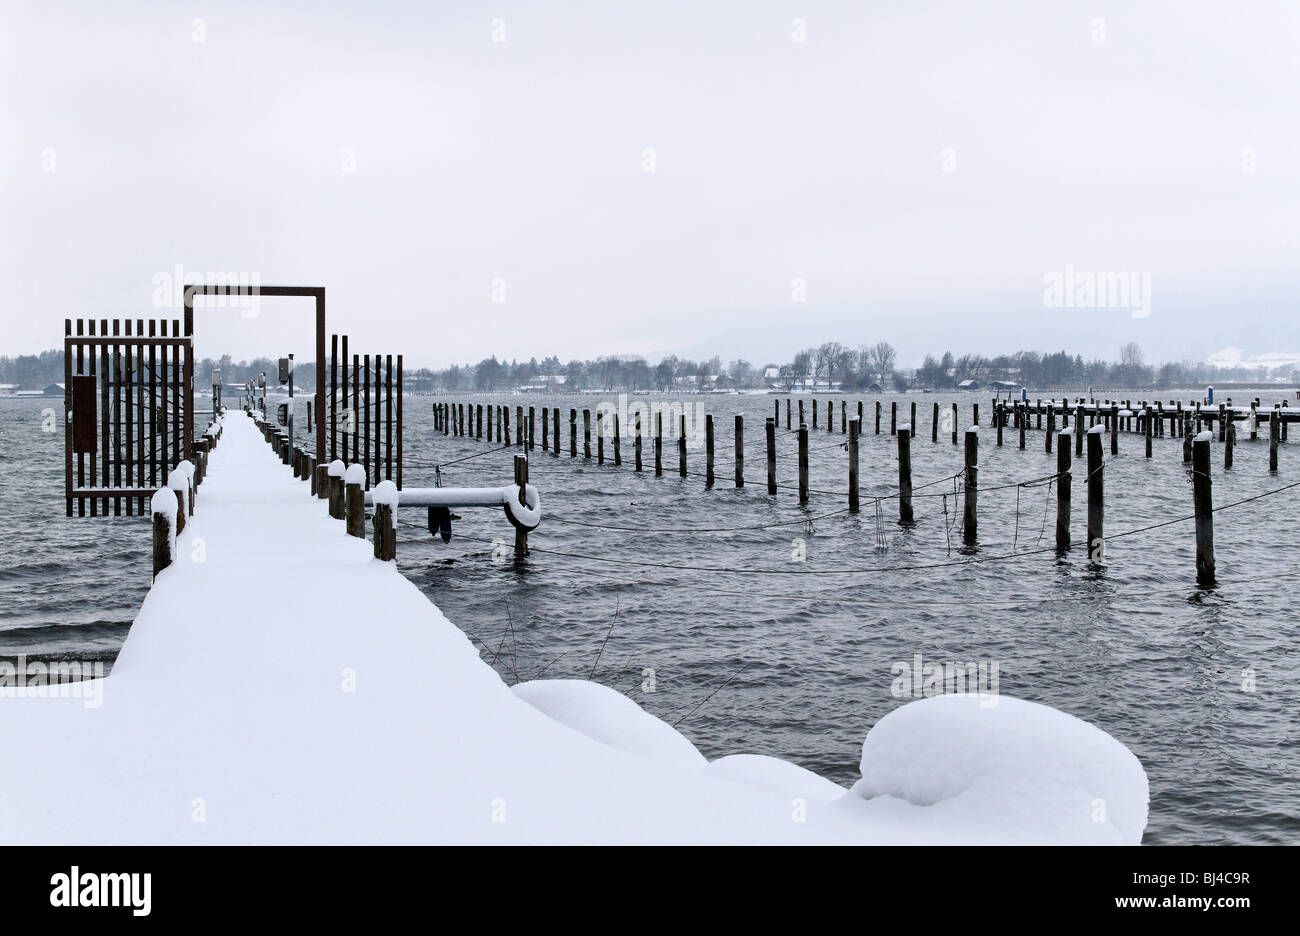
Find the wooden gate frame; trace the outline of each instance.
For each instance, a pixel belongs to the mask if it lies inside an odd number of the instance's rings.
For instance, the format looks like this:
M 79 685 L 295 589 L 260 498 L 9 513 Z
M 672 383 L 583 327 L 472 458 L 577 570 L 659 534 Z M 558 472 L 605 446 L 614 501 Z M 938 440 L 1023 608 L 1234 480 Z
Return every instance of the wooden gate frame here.
M 325 287 L 277 286 L 258 285 L 254 286 L 190 284 L 186 286 L 184 294 L 184 331 L 186 336 L 193 336 L 194 295 L 257 296 L 314 298 L 316 318 L 316 384 L 315 409 L 318 416 L 325 412 L 326 385 L 326 332 Z M 187 357 L 184 378 L 187 403 L 185 411 L 185 458 L 192 459 L 193 431 L 193 361 Z M 318 465 L 327 464 L 325 457 L 325 433 L 316 431 L 316 459 Z

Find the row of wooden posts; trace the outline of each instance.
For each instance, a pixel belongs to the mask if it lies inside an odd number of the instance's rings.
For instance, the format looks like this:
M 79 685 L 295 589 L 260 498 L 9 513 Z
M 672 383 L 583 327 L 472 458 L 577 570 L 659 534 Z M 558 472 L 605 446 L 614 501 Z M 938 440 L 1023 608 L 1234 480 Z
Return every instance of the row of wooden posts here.
M 359 462 L 347 466 L 341 459 L 319 464 L 314 454 L 296 445 L 290 448 L 287 431 L 262 417 L 258 410 L 249 407 L 246 411 L 252 418 L 283 464 L 289 465 L 295 477 L 309 482 L 311 496 L 328 501 L 328 512 L 332 518 L 344 520 L 349 535 L 365 539 L 365 513 L 366 469 Z M 394 560 L 396 555 L 396 532 L 393 508 L 386 503 L 376 503 L 373 512 L 373 545 L 375 558 L 387 561 Z M 393 484 L 390 480 L 380 484 Z
M 209 454 L 214 450 L 221 435 L 222 427 L 220 420 L 216 418 L 207 428 L 203 438 L 194 442 L 193 449 L 195 457 L 193 462 L 182 460 L 169 471 L 164 488 L 173 494 L 174 508 L 160 510 L 157 503 L 151 504 L 153 544 L 153 578 L 174 562 L 177 537 L 184 531 L 188 518 L 194 515 L 198 489 L 207 474 Z
M 1075 456 L 1087 455 L 1087 541 L 1090 559 L 1099 563 L 1104 558 L 1104 487 L 1103 432 L 1110 431 L 1112 454 L 1117 454 L 1117 433 L 1134 411 L 1080 401 L 1073 404 Z M 1191 432 L 1195 410 L 1181 412 L 1178 430 L 1184 437 L 1185 461 L 1191 462 L 1196 529 L 1198 583 L 1210 584 L 1215 580 L 1210 485 L 1210 432 Z M 1037 407 L 1040 418 L 1045 408 L 1048 424 L 1046 451 L 1052 452 L 1052 436 L 1056 436 L 1057 473 L 1040 480 L 1057 484 L 1056 547 L 1061 552 L 1071 548 L 1071 407 L 1064 402 Z M 435 403 L 435 429 L 446 434 L 483 438 L 486 424 L 488 440 L 494 437 L 503 445 L 511 444 L 510 408 L 501 404 Z M 974 546 L 978 537 L 979 445 L 979 403 L 973 406 L 972 425 L 964 432 L 964 469 L 952 478 L 962 480 L 964 544 Z M 889 430 L 897 438 L 899 520 L 907 524 L 914 520 L 911 444 L 917 403 L 911 402 L 912 422 L 899 424 L 897 401 L 891 404 Z M 861 508 L 859 444 L 863 418 L 863 402 L 857 402 L 857 415 L 849 419 L 847 401 L 840 401 L 841 431 L 848 436 L 848 510 L 857 513 Z M 808 503 L 810 432 L 816 428 L 816 404 L 812 428 L 805 421 L 804 400 L 798 400 L 798 503 Z M 1022 449 L 1032 407 L 995 401 L 993 409 L 998 446 L 1003 443 L 1003 427 L 1012 420 L 1019 429 Z M 767 493 L 777 494 L 775 433 L 781 411 L 778 399 L 773 417 L 765 418 Z M 515 406 L 515 445 L 535 448 L 535 407 Z M 542 408 L 542 449 L 560 455 L 560 408 Z M 742 415 L 735 415 L 735 487 L 744 487 L 744 423 Z M 706 485 L 714 485 L 714 421 L 710 413 L 705 421 Z M 663 413 L 657 413 L 653 438 L 655 475 L 662 475 Z M 1270 414 L 1271 466 L 1275 471 L 1277 444 L 1284 423 L 1277 408 Z M 687 477 L 686 416 L 681 414 L 678 442 L 679 475 Z M 582 410 L 584 459 L 592 459 L 591 410 Z M 643 471 L 641 418 L 637 412 L 634 437 L 635 470 Z M 569 409 L 569 455 L 577 458 L 577 408 Z M 619 415 L 612 414 L 614 465 L 621 465 Z M 597 409 L 597 460 L 604 464 L 603 413 Z M 1226 420 L 1226 467 L 1231 467 L 1231 446 L 1236 434 L 1234 419 Z M 1149 405 L 1143 413 L 1149 458 L 1153 421 Z M 938 442 L 940 403 L 933 403 L 932 442 Z M 958 441 L 958 406 L 952 403 L 952 442 Z M 827 401 L 827 431 L 834 432 L 834 403 Z M 875 432 L 881 432 L 882 406 L 875 402 Z M 791 400 L 785 400 L 787 428 L 792 422 Z M 1061 413 L 1061 430 L 1055 429 L 1055 415 Z

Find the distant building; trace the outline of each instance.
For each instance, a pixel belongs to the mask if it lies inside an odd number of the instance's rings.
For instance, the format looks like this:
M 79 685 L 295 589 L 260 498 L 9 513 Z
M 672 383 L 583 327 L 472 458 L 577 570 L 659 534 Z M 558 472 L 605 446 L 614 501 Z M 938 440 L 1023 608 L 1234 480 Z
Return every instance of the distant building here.
M 62 383 L 54 383 L 47 386 L 43 391 L 43 395 L 47 397 L 63 397 L 65 394 L 65 385 Z
M 957 385 L 957 389 L 961 390 L 976 391 L 982 389 L 979 383 L 973 379 L 966 379 L 961 381 Z
M 11 396 L 15 396 L 19 385 L 15 384 L 0 384 L 0 397 Z

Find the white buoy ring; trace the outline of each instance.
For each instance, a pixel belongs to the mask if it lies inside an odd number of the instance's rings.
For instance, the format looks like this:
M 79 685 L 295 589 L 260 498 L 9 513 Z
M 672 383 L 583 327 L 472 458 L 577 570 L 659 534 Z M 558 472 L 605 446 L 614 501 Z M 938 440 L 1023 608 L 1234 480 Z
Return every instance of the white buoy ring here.
M 528 483 L 524 489 L 524 504 L 519 503 L 519 493 L 520 489 L 518 485 L 508 485 L 504 489 L 507 495 L 504 504 L 506 516 L 515 528 L 526 531 L 530 531 L 538 526 L 541 520 L 540 497 L 536 487 Z

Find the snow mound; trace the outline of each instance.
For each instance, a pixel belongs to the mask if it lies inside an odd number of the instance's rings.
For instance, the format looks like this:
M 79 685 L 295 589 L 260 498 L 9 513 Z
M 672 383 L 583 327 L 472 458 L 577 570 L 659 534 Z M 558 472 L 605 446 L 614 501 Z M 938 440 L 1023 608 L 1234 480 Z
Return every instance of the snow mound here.
M 555 679 L 522 682 L 511 687 L 517 696 L 553 719 L 590 738 L 614 748 L 661 763 L 692 769 L 706 768 L 707 761 L 690 740 L 660 719 L 648 713 L 633 701 L 617 691 L 597 683 L 585 680 Z
M 1146 774 L 1134 754 L 1101 729 L 1049 707 L 1001 695 L 996 707 L 981 706 L 980 696 L 949 694 L 912 702 L 889 713 L 867 734 L 861 764 L 862 778 L 851 791 L 872 804 L 879 815 L 912 824 L 912 831 L 928 841 L 952 839 L 973 843 L 1139 844 L 1147 819 L 1149 789 Z
M 353 463 L 346 468 L 344 475 L 344 483 L 348 485 L 364 485 L 366 481 L 366 470 L 364 466 L 359 463 Z
M 789 797 L 799 797 L 810 800 L 833 801 L 849 792 L 843 787 L 809 770 L 779 758 L 755 754 L 737 754 L 723 757 L 709 763 L 704 772 L 714 777 L 768 790 Z

